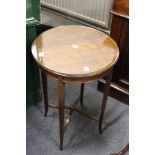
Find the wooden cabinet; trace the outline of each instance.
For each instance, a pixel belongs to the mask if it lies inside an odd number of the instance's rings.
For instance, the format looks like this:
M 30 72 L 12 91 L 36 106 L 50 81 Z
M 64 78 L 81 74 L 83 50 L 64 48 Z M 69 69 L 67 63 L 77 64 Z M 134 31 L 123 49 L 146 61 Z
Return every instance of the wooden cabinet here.
M 114 3 L 113 8 L 111 12 L 113 15 L 111 29 L 110 35 L 116 42 L 120 50 L 120 55 L 119 60 L 114 68 L 113 77 L 111 87 L 110 97 L 111 96 L 127 104 L 128 104 L 129 100 L 129 15 L 129 7 L 128 0 L 115 0 Z M 98 82 L 98 90 L 102 91 L 101 90 L 104 88 L 105 83 L 105 79 L 103 79 Z
M 38 0 L 27 0 L 26 3 L 26 104 L 34 104 L 40 101 L 41 99 L 41 90 L 39 76 L 39 71 L 35 63 L 33 57 L 32 59 L 31 49 L 31 45 L 36 36 L 36 28 L 35 28 L 38 23 L 39 23 L 40 19 L 40 1 Z

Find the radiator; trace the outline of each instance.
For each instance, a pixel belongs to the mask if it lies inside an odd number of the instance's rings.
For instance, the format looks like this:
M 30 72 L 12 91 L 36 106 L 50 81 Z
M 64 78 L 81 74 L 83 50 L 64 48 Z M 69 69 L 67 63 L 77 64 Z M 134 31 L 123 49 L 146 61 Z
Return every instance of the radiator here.
M 47 7 L 52 8 L 59 11 L 64 12 L 68 14 L 70 14 L 74 16 L 90 22 L 97 24 L 106 28 L 108 28 L 110 16 L 109 18 L 109 12 L 111 8 L 113 1 L 114 0 L 41 0 L 41 5 L 43 5 Z

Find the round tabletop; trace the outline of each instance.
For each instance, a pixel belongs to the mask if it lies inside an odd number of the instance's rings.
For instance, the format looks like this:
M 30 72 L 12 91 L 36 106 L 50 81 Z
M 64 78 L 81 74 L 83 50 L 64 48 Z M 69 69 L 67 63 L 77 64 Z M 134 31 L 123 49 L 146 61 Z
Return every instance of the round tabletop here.
M 113 39 L 104 33 L 92 28 L 84 26 L 80 26 L 62 26 L 51 29 L 44 32 L 37 37 L 34 41 L 32 45 L 32 53 L 34 58 L 39 65 L 45 70 L 55 75 L 64 77 L 73 78 L 78 77 L 76 78 L 92 77 L 90 76 L 100 75 L 108 70 L 113 67 L 113 65 L 117 62 L 119 54 L 119 50 L 117 45 Z

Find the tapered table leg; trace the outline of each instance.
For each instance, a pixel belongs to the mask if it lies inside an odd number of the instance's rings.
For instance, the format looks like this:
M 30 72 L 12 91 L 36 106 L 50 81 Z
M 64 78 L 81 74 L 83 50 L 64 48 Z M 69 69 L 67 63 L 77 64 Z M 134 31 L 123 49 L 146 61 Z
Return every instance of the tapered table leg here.
M 105 109 L 108 96 L 109 95 L 110 85 L 112 77 L 112 70 L 110 70 L 110 71 L 106 77 L 106 84 L 104 89 L 104 93 L 103 91 L 104 95 L 103 97 L 101 111 L 99 119 L 99 132 L 101 135 L 102 131 L 102 122 L 104 115 L 104 113 Z
M 43 92 L 44 102 L 45 108 L 45 112 L 44 116 L 46 117 L 47 116 L 48 108 L 48 98 L 47 85 L 47 77 L 46 72 L 45 74 L 42 70 L 41 72 L 42 80 Z
M 63 144 L 64 130 L 64 82 L 63 82 L 60 80 L 58 80 L 58 90 L 59 104 L 59 124 L 60 138 L 60 150 L 63 150 Z
M 80 103 L 82 107 L 83 105 L 83 100 L 84 88 L 84 83 L 81 84 L 80 95 Z

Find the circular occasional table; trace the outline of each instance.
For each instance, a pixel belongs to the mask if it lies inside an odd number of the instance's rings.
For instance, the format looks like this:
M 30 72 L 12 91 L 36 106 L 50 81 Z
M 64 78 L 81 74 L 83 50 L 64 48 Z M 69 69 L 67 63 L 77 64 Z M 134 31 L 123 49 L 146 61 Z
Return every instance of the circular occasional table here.
M 109 93 L 110 83 L 111 82 L 113 66 L 115 65 L 118 59 L 119 55 L 119 51 L 118 47 L 112 38 L 104 33 L 92 28 L 84 26 L 74 26 L 70 25 L 68 26 L 62 26 L 51 29 L 44 32 L 37 37 L 34 41 L 32 45 L 32 54 L 36 62 L 39 66 L 41 70 L 42 75 L 43 89 L 45 109 L 45 117 L 48 111 L 48 107 L 58 108 L 59 112 L 59 120 L 60 142 L 60 150 L 64 149 L 63 148 L 63 142 L 64 132 L 66 128 L 69 123 L 69 118 L 64 120 L 64 109 L 70 109 L 70 116 L 74 110 L 85 116 L 94 120 L 98 121 L 99 125 L 99 132 L 102 133 L 102 122 L 107 99 Z M 80 97 L 79 98 L 80 102 L 80 106 L 83 107 L 83 103 L 84 83 L 99 79 L 104 77 L 106 78 L 106 84 L 103 92 L 104 94 L 99 118 L 96 118 L 85 112 L 81 110 L 76 107 L 77 102 L 70 106 L 65 106 L 64 101 L 64 87 L 66 82 L 73 83 L 81 83 Z M 59 100 L 57 105 L 48 103 L 47 88 L 47 74 L 54 78 L 58 81 L 58 96 Z

